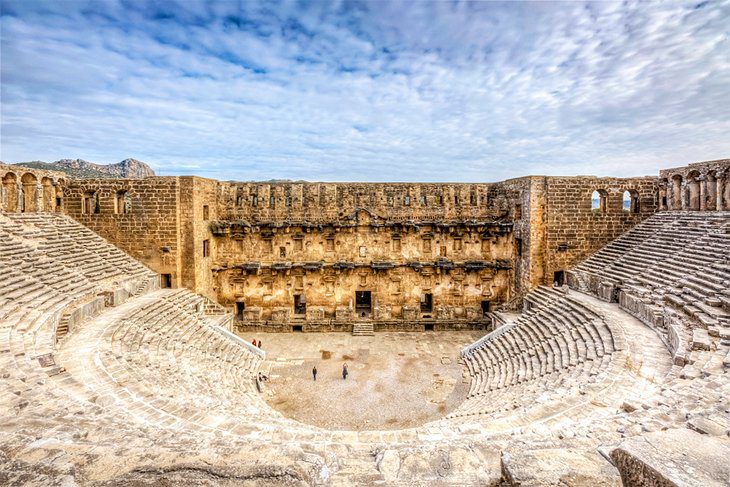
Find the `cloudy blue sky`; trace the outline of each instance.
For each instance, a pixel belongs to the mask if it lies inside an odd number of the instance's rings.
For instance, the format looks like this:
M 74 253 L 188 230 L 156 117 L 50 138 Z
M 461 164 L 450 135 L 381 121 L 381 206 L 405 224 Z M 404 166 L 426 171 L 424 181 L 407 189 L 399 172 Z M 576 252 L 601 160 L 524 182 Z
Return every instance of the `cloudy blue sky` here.
M 145 161 L 161 174 L 191 174 L 241 180 L 279 178 L 342 181 L 492 181 L 529 174 L 655 175 L 659 168 L 730 156 L 730 1 L 710 1 L 646 3 L 340 2 L 180 2 L 2 0 L 0 64 L 2 107 L 0 160 L 7 162 L 80 158 L 108 164 L 130 156 Z

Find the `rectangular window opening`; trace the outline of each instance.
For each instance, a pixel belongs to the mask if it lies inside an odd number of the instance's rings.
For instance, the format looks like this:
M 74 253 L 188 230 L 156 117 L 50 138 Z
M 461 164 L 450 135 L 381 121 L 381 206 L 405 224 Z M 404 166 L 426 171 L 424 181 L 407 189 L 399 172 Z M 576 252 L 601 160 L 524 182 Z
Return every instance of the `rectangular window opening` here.
M 210 247 L 209 240 L 207 239 L 205 240 L 203 240 L 203 247 L 202 249 L 203 257 L 209 257 L 210 255 Z

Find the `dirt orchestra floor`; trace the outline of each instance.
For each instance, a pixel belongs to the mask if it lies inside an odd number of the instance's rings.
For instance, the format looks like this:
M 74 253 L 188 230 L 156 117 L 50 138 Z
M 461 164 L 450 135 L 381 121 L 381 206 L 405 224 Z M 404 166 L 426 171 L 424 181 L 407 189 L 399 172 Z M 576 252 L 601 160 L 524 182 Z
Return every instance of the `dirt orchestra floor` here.
M 262 340 L 267 356 L 260 370 L 269 376 L 269 381 L 265 384 L 264 397 L 267 403 L 287 417 L 309 424 L 333 430 L 382 430 L 412 427 L 440 418 L 458 406 L 464 399 L 469 387 L 469 378 L 465 368 L 458 363 L 459 350 L 484 335 L 479 331 L 409 333 L 392 332 L 378 333 L 373 336 L 353 336 L 348 333 L 250 333 L 240 335 L 249 342 L 254 338 Z M 342 363 L 348 363 L 349 375 L 346 381 L 342 379 Z M 312 369 L 315 364 L 318 370 L 316 383 L 312 377 Z

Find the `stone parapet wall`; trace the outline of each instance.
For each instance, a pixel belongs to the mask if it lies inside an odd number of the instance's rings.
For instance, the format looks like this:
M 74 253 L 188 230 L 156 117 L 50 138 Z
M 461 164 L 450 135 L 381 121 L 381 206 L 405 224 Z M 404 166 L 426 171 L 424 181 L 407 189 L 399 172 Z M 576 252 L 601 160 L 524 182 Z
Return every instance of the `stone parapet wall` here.
M 484 183 L 475 184 L 431 183 L 319 183 L 299 182 L 263 183 L 254 182 L 250 183 L 219 183 L 220 219 L 234 220 L 242 219 L 254 224 L 266 222 L 331 222 L 348 218 L 364 208 L 379 218 L 391 221 L 441 221 L 448 220 L 491 219 L 507 216 L 510 210 L 509 199 L 512 195 L 505 195 L 498 184 Z
M 590 176 L 586 177 L 546 177 L 545 194 L 545 202 L 544 281 L 549 284 L 553 281 L 555 272 L 567 270 L 657 211 L 657 179 L 652 177 L 628 178 L 601 178 Z M 626 190 L 635 196 L 637 204 L 627 209 L 623 207 L 623 195 Z M 593 210 L 592 205 L 594 190 L 603 194 L 601 207 Z M 540 222 L 532 222 L 533 226 L 540 225 Z
M 179 218 L 180 198 L 179 180 L 175 177 L 154 177 L 143 179 L 89 179 L 68 181 L 64 189 L 67 214 L 119 247 L 158 273 L 171 275 L 175 285 L 181 285 L 179 268 L 181 255 Z

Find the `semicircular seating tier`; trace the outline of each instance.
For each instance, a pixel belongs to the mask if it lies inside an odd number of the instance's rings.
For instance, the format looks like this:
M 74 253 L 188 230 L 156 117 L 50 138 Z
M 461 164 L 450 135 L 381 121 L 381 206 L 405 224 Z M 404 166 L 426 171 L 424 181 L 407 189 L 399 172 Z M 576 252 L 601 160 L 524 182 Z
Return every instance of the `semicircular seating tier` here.
M 567 274 L 574 289 L 539 287 L 526 296 L 523 313 L 464 349 L 461 354 L 470 391 L 466 400 L 446 417 L 413 429 L 388 431 L 326 431 L 285 418 L 262 401 L 256 378 L 266 354 L 227 331 L 230 314 L 206 298 L 183 289 L 158 289 L 157 275 L 83 226 L 61 214 L 0 214 L 0 478 L 11 484 L 47 485 L 64 481 L 92 485 L 159 480 L 166 474 L 184 484 L 189 474 L 212 481 L 288 483 L 306 485 L 433 482 L 446 485 L 493 485 L 566 465 L 586 476 L 586 483 L 617 482 L 618 471 L 595 451 L 600 446 L 611 453 L 616 465 L 629 464 L 641 456 L 622 442 L 688 426 L 727 447 L 728 349 L 728 216 L 671 212 L 654 215 Z M 599 296 L 620 299 L 620 307 Z

